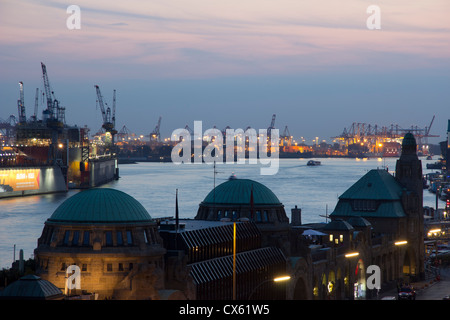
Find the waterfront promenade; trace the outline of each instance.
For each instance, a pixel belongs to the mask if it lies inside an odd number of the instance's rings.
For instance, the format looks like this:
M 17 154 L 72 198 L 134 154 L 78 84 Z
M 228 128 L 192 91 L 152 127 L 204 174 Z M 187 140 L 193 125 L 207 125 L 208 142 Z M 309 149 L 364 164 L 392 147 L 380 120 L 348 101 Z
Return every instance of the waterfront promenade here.
M 440 268 L 440 280 L 433 279 L 429 279 L 417 282 L 411 284 L 416 291 L 416 300 L 441 300 L 445 297 L 450 295 L 450 268 L 449 267 L 445 268 Z M 397 288 L 386 290 L 386 291 L 379 294 L 378 299 L 389 297 L 395 297 L 397 300 Z

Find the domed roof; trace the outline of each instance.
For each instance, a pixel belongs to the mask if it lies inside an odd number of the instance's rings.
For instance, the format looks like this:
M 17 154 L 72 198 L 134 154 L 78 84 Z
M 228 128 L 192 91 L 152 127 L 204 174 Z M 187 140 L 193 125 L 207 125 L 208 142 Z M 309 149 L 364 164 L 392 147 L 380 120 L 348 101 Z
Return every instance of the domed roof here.
M 281 205 L 280 201 L 272 191 L 261 183 L 248 179 L 239 179 L 232 175 L 229 180 L 221 184 L 214 189 L 207 195 L 202 204 L 221 204 L 244 205 L 250 205 L 251 191 L 253 188 L 253 205 Z
M 151 217 L 145 208 L 135 199 L 129 195 L 121 191 L 108 188 L 95 188 L 84 191 L 82 191 L 72 196 L 61 204 L 47 221 L 52 222 L 94 223 L 115 223 L 142 222 L 151 220 Z
M 5 288 L 0 295 L 5 299 L 62 299 L 63 297 L 62 291 L 50 282 L 42 279 L 35 275 L 27 275 L 14 282 Z

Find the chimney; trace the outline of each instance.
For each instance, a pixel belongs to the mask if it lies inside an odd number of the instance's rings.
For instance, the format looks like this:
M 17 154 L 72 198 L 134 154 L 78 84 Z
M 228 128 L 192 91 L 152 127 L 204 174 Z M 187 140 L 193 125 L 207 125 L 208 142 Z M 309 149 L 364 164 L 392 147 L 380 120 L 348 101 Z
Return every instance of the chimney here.
M 296 204 L 295 208 L 291 209 L 291 224 L 294 226 L 299 226 L 302 224 L 301 219 L 301 209 L 297 207 L 297 205 Z

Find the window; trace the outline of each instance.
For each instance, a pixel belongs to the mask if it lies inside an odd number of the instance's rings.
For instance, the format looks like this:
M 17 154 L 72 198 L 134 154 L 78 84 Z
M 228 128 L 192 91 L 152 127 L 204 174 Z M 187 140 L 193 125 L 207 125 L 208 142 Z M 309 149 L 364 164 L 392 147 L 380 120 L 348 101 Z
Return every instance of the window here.
M 261 212 L 260 211 L 256 211 L 256 220 L 257 222 L 261 222 L 262 221 Z
M 82 264 L 82 271 L 87 271 L 87 264 Z
M 377 201 L 375 200 L 362 200 L 358 199 L 353 201 L 353 210 L 358 211 L 376 211 L 377 209 Z
M 83 236 L 83 244 L 84 246 L 88 246 L 90 243 L 90 232 L 88 231 L 84 231 Z
M 112 236 L 112 232 L 110 231 L 106 231 L 105 234 L 106 246 L 111 246 L 113 245 Z
M 129 231 L 126 231 L 127 240 L 127 244 L 130 245 L 134 244 L 133 243 L 132 235 L 131 231 L 127 230 Z
M 73 236 L 72 245 L 77 246 L 79 243 L 79 232 L 77 229 L 75 232 L 74 230 Z
M 143 231 L 144 236 L 144 240 L 147 245 L 149 243 L 146 230 Z
M 112 264 L 108 263 L 110 264 L 107 264 L 107 271 L 110 272 L 112 271 Z
M 117 234 L 117 245 L 121 246 L 122 244 L 123 246 L 123 238 L 122 231 L 117 231 L 116 236 Z
M 123 271 L 123 264 L 121 263 L 118 264 L 118 269 L 119 271 Z
M 70 233 L 70 231 L 66 230 L 65 233 L 63 243 L 64 245 L 68 245 Z

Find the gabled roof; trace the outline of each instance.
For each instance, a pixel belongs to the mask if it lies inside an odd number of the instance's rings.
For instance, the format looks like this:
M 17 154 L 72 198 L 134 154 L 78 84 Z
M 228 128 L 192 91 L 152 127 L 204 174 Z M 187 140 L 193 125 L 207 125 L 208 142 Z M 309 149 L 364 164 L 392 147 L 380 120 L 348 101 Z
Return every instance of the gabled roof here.
M 329 217 L 356 217 L 387 218 L 400 218 L 406 216 L 401 201 L 402 194 L 405 190 L 397 180 L 385 170 L 374 169 L 370 171 L 359 180 L 340 196 L 338 203 Z M 376 210 L 358 211 L 352 206 L 353 200 L 376 200 Z
M 390 174 L 386 170 L 375 169 L 371 170 L 353 185 L 338 198 L 341 199 L 347 199 L 384 200 L 400 200 L 403 190 L 403 188 L 399 182 Z

